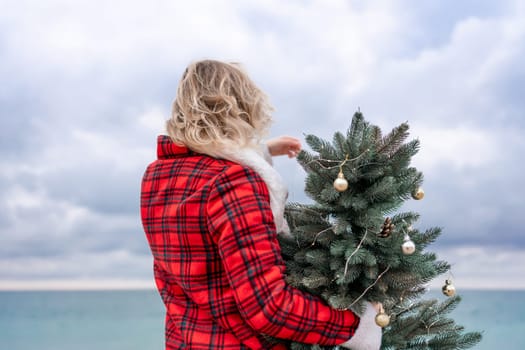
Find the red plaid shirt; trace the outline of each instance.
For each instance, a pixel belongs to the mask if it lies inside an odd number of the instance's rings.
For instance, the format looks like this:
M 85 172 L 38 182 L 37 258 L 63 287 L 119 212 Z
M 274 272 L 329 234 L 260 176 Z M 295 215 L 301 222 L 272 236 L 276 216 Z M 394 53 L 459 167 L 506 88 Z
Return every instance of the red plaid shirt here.
M 154 271 L 156 283 L 167 310 L 166 319 L 166 349 L 286 349 L 285 345 L 269 341 L 267 336 L 311 344 L 336 345 L 348 340 L 354 333 L 360 319 L 349 311 L 334 310 L 315 297 L 290 287 L 284 280 L 285 265 L 281 256 L 266 185 L 258 174 L 249 168 L 229 161 L 215 159 L 175 145 L 167 136 L 158 136 L 158 159 L 148 166 L 143 178 L 141 197 L 141 213 L 143 225 L 154 259 Z

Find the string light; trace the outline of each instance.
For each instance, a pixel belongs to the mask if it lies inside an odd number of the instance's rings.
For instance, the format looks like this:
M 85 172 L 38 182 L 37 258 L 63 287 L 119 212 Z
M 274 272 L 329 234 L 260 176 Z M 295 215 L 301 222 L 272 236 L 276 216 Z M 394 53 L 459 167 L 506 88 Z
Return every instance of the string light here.
M 377 279 L 369 286 L 365 289 L 366 290 L 347 307 L 350 308 L 360 300 L 371 288 L 375 286 L 375 285 L 385 273 L 389 270 L 391 266 L 389 265 L 382 273 L 378 275 Z
M 362 245 L 363 244 L 368 232 L 368 230 L 366 230 L 365 233 L 362 238 L 355 250 L 353 251 L 347 259 L 345 265 L 344 276 L 345 278 L 348 271 L 348 269 L 349 263 L 351 258 L 355 255 Z
M 342 171 L 342 167 L 348 162 L 352 162 L 357 160 L 364 156 L 369 150 L 368 147 L 366 150 L 361 153 L 361 154 L 354 158 L 350 159 L 348 154 L 346 154 L 345 159 L 341 161 L 342 160 L 334 160 L 319 158 L 314 159 L 304 164 L 308 167 L 311 163 L 315 162 L 321 167 L 326 170 L 329 170 L 334 169 L 339 167 Z M 331 166 L 326 166 L 321 163 L 321 162 L 332 163 L 338 163 L 337 165 Z

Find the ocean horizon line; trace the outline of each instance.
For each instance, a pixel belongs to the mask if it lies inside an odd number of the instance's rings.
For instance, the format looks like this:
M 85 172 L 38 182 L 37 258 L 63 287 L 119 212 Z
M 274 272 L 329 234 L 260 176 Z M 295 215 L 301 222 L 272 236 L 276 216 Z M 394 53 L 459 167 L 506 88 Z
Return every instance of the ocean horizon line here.
M 0 291 L 69 291 L 102 291 L 106 290 L 110 291 L 127 290 L 155 290 L 156 288 L 153 277 L 151 280 L 123 280 L 119 279 L 107 280 L 30 280 L 19 281 L 13 280 L 0 280 Z
M 0 280 L 0 292 L 47 291 L 80 291 L 146 291 L 148 290 L 157 291 L 153 277 L 151 280 L 121 280 L 117 279 L 111 280 L 39 280 L 11 281 Z M 521 285 L 509 285 L 494 283 L 489 285 L 485 284 L 461 284 L 455 283 L 459 293 L 461 290 L 476 291 L 525 291 L 525 286 Z M 430 292 L 441 290 L 441 286 L 437 280 L 430 283 L 426 289 Z

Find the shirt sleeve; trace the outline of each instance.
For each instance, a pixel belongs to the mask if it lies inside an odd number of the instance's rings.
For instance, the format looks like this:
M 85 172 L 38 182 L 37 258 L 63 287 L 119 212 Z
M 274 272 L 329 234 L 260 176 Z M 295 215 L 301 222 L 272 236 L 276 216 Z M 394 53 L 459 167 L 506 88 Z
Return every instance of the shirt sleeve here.
M 257 332 L 275 337 L 309 344 L 330 345 L 340 344 L 351 338 L 359 324 L 359 317 L 350 311 L 335 310 L 316 297 L 289 286 L 284 280 L 285 266 L 281 254 L 269 201 L 268 189 L 259 175 L 250 169 L 239 165 L 233 165 L 218 178 L 211 192 L 207 207 L 209 228 L 217 238 L 219 252 L 240 312 L 245 321 Z

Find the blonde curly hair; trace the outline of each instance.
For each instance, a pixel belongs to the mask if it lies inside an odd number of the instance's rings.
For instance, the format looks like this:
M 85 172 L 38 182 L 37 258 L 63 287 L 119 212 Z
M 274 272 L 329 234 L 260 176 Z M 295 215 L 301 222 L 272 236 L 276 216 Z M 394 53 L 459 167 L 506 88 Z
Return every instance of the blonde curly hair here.
M 273 109 L 268 100 L 267 96 L 259 89 L 242 69 L 239 64 L 222 62 L 213 60 L 204 60 L 191 63 L 184 73 L 178 87 L 176 97 L 173 103 L 171 117 L 167 122 L 167 133 L 175 143 L 182 144 L 195 151 L 213 156 L 220 154 L 217 149 L 231 149 L 249 147 L 255 147 L 267 133 L 271 122 L 271 113 Z

